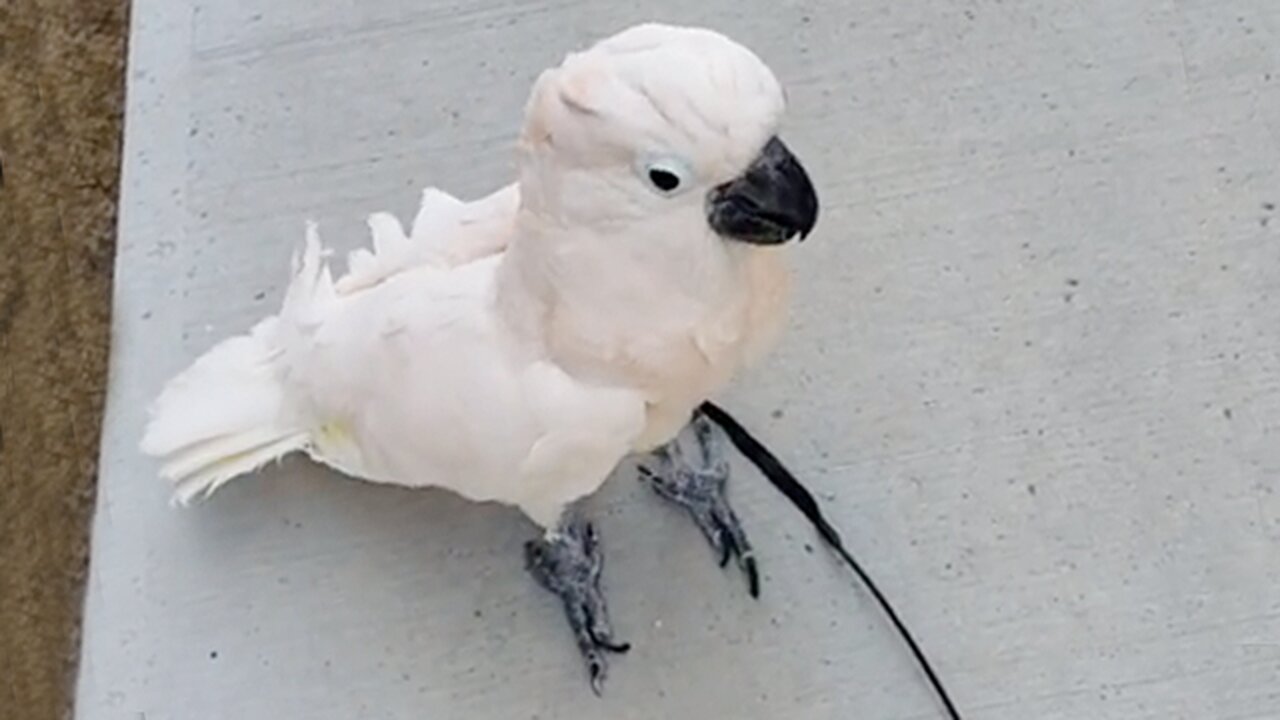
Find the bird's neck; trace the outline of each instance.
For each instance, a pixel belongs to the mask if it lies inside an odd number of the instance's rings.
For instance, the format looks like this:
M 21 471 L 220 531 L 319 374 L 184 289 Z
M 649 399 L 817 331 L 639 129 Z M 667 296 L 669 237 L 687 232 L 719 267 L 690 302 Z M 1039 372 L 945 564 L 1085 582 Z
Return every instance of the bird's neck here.
M 754 266 L 759 264 L 758 249 L 725 242 L 707 232 L 705 236 L 672 236 L 661 228 L 651 228 L 653 243 L 637 243 L 633 235 L 610 237 L 609 231 L 579 234 L 532 215 L 518 218 L 516 232 L 498 274 L 499 311 L 520 335 L 568 372 L 593 381 L 643 387 L 660 396 L 672 382 L 704 384 L 732 371 L 740 357 L 740 341 L 751 322 Z M 619 232 L 635 233 L 637 228 L 619 228 Z

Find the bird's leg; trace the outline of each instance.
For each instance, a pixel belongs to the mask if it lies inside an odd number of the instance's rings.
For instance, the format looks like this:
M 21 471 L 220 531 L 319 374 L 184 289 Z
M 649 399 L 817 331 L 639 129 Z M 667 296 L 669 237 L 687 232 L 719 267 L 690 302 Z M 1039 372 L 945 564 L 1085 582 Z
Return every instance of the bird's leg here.
M 641 479 L 652 487 L 658 495 L 686 509 L 718 554 L 721 568 L 733 557 L 746 577 L 750 594 L 757 599 L 759 595 L 759 577 L 753 551 L 739 520 L 727 499 L 726 490 L 729 468 L 724 440 L 710 420 L 698 410 L 691 421 L 695 447 L 687 450 L 678 437 L 666 446 L 653 453 L 652 459 L 639 467 Z
M 626 653 L 630 644 L 615 641 L 609 619 L 605 599 L 600 589 L 603 556 L 594 525 L 572 508 L 567 510 L 557 529 L 545 537 L 527 542 L 525 546 L 526 567 L 540 585 L 560 597 L 564 605 L 566 616 L 587 667 L 593 691 L 600 696 L 607 672 L 606 652 Z

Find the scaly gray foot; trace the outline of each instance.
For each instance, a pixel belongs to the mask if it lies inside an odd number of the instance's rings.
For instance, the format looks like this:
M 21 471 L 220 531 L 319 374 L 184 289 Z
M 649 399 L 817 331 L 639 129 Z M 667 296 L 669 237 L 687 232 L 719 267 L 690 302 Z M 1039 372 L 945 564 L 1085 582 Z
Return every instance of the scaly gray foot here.
M 603 557 L 594 525 L 572 510 L 567 512 L 557 532 L 548 537 L 527 542 L 525 546 L 526 567 L 540 585 L 559 596 L 564 604 L 566 616 L 587 667 L 593 691 L 600 696 L 607 673 L 606 652 L 625 653 L 630 649 L 629 644 L 615 641 L 609 621 L 605 599 L 599 587 L 603 561 Z
M 686 449 L 679 438 L 654 453 L 650 462 L 639 467 L 640 477 L 662 497 L 686 509 L 720 557 L 721 568 L 733 557 L 747 579 L 750 595 L 759 598 L 759 577 L 753 551 L 740 522 L 727 499 L 726 490 L 729 468 L 724 439 L 706 416 L 698 411 L 691 422 L 694 449 Z

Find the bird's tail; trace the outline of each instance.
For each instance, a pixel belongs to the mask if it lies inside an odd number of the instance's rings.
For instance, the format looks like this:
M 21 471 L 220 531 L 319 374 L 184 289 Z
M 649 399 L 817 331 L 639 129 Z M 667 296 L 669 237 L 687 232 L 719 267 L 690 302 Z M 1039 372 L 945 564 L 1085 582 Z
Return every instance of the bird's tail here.
M 197 496 L 207 496 L 229 480 L 252 471 L 291 452 L 307 447 L 311 440 L 309 430 L 291 406 L 282 379 L 281 360 L 289 343 L 313 319 L 318 299 L 334 292 L 327 268 L 322 267 L 318 236 L 311 224 L 300 264 L 295 257 L 294 274 L 280 314 L 261 321 L 249 333 L 221 341 L 168 383 L 150 408 L 150 418 L 139 449 L 162 460 L 161 476 L 175 484 L 173 501 L 184 505 Z

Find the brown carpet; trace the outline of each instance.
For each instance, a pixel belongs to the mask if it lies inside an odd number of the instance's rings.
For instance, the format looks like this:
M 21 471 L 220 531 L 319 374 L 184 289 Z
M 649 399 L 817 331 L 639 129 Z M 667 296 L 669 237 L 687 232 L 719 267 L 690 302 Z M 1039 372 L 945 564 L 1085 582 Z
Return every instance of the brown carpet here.
M 39 720 L 65 717 L 70 705 L 94 485 L 108 351 L 108 332 L 122 110 L 127 0 L 0 0 L 0 527 L 0 719 Z

